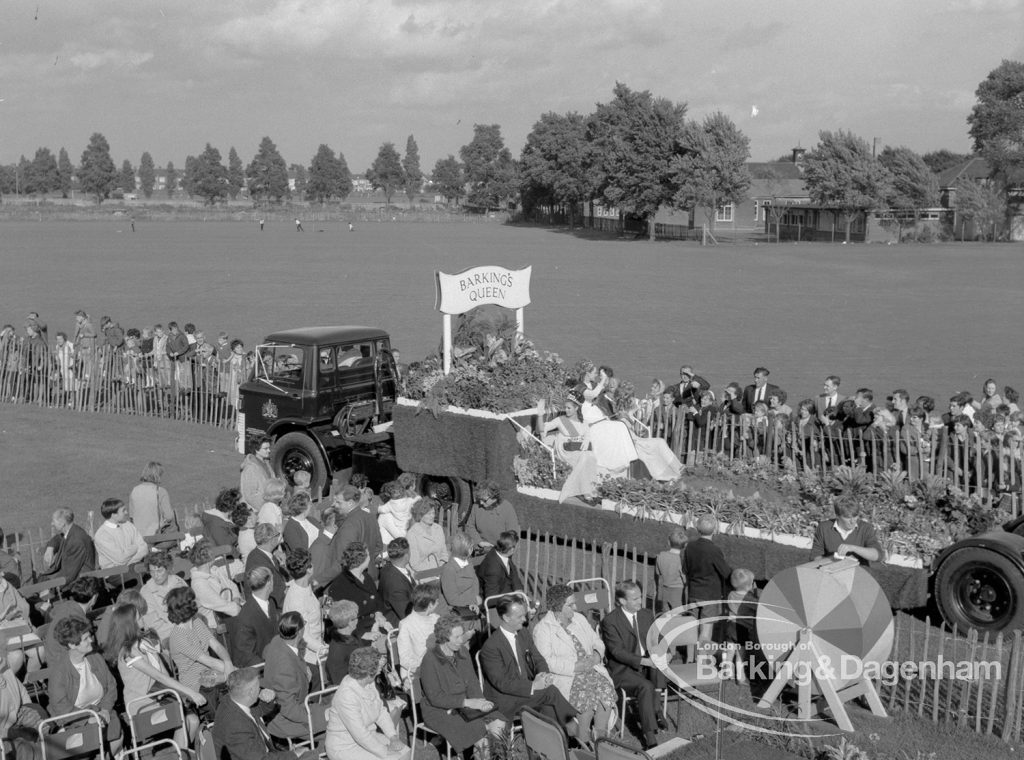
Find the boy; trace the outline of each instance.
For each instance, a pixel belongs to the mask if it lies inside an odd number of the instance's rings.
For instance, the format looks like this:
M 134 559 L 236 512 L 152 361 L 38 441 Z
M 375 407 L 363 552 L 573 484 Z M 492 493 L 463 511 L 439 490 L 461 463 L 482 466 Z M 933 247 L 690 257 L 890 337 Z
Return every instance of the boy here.
M 685 529 L 679 528 L 672 532 L 669 538 L 669 549 L 661 552 L 657 557 L 656 563 L 657 593 L 658 612 L 664 612 L 682 606 L 686 584 L 686 578 L 682 566 L 682 551 L 687 541 L 687 535 Z
M 717 521 L 710 515 L 704 515 L 697 520 L 696 525 L 699 537 L 687 545 L 683 560 L 683 570 L 688 580 L 688 594 L 690 603 L 702 602 L 706 603 L 696 609 L 695 613 L 700 622 L 698 634 L 699 646 L 711 643 L 715 619 L 723 614 L 722 603 L 727 583 L 732 573 L 732 569 L 726 560 L 722 549 L 711 541 L 717 527 Z

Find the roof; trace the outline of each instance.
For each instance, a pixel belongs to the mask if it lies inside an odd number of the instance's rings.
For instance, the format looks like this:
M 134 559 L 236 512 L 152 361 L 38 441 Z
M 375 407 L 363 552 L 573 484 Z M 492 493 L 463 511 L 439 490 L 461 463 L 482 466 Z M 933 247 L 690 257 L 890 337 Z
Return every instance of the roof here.
M 316 326 L 297 328 L 277 332 L 266 336 L 266 342 L 294 343 L 300 345 L 317 345 L 350 342 L 369 339 L 388 338 L 389 334 L 384 330 L 379 328 L 362 326 Z
M 775 178 L 781 180 L 802 180 L 802 173 L 798 164 L 791 161 L 776 161 L 774 162 L 748 162 L 746 165 L 753 179 L 766 179 Z
M 992 174 L 991 166 L 986 159 L 979 157 L 972 157 L 966 161 L 942 172 L 938 178 L 939 188 L 955 188 L 959 180 L 963 179 L 980 180 L 988 180 Z M 1024 182 L 1024 171 L 1017 169 L 1011 169 L 1008 174 L 1011 183 Z

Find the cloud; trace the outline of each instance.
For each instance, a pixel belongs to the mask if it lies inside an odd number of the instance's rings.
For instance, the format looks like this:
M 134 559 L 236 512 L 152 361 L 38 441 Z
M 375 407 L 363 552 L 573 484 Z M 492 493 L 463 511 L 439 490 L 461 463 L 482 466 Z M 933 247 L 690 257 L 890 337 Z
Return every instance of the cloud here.
M 118 49 L 104 49 L 102 50 L 90 50 L 68 53 L 65 58 L 75 67 L 83 71 L 92 71 L 103 68 L 122 69 L 128 67 L 138 67 L 146 63 L 154 58 L 154 53 L 147 51 L 128 50 Z

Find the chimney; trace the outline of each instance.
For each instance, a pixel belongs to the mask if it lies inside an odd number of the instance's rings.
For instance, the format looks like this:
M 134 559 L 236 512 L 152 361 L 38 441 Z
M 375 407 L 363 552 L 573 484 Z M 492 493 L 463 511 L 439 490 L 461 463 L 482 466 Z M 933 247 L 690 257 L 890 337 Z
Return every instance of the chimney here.
M 794 164 L 802 164 L 804 156 L 807 150 L 799 146 L 792 148 L 792 160 Z

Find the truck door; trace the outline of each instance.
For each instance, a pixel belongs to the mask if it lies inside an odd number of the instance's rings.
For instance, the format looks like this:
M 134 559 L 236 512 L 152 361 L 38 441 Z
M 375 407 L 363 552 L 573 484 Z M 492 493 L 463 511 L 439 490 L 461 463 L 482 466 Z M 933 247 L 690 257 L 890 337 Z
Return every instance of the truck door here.
M 349 402 L 359 400 L 373 400 L 376 396 L 376 386 L 374 369 L 373 346 L 372 342 L 368 340 L 337 347 L 337 386 L 341 401 Z
M 257 346 L 254 380 L 260 382 L 264 387 L 262 392 L 269 397 L 259 410 L 264 423 L 269 423 L 276 419 L 303 416 L 303 396 L 306 389 L 306 380 L 312 374 L 306 366 L 308 350 L 304 347 L 289 344 L 270 343 Z

